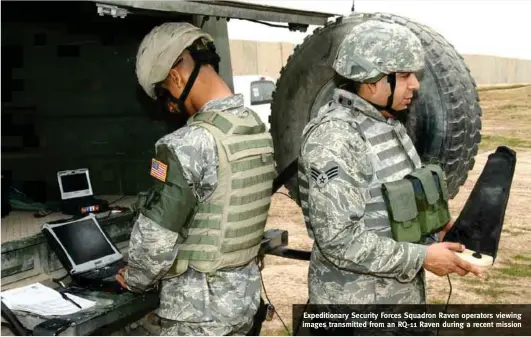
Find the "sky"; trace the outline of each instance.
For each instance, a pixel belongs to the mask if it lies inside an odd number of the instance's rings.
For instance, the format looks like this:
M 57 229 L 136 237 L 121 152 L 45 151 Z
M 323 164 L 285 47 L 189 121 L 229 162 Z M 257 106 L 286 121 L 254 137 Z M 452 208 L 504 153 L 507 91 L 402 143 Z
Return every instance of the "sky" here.
M 479 54 L 531 60 L 531 0 L 374 0 L 354 0 L 355 12 L 384 12 L 407 17 L 415 21 L 431 27 L 446 38 L 462 54 Z M 243 20 L 231 19 L 228 25 L 229 39 L 238 40 L 282 41 L 289 42 L 296 44 L 301 43 L 305 36 L 310 34 L 316 26 L 309 26 L 307 33 L 291 32 L 285 28 L 275 28 Z M 244 2 L 252 2 L 260 4 L 348 15 L 351 11 L 352 0 L 250 0 Z

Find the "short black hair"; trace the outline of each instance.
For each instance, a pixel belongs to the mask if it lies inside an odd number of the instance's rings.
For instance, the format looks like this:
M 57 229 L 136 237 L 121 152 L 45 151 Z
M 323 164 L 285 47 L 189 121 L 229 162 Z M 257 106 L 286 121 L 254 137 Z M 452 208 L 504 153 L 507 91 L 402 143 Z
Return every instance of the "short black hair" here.
M 342 76 L 336 72 L 334 74 L 333 80 L 336 87 L 350 92 L 356 94 L 358 94 L 360 90 L 361 86 L 361 82 L 356 82 Z

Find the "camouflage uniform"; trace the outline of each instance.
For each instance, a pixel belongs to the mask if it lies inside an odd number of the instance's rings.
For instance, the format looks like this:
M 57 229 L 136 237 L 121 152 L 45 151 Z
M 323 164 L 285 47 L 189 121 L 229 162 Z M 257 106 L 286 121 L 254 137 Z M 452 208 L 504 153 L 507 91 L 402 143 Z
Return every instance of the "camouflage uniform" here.
M 167 109 L 170 103 L 176 104 L 179 118 L 188 119 L 185 126 L 159 140 L 156 144 L 156 157 L 152 161 L 151 175 L 156 178 L 131 234 L 129 252 L 129 265 L 125 275 L 126 284 L 132 291 L 141 292 L 153 286 L 159 285 L 161 303 L 157 313 L 162 319 L 162 335 L 218 335 L 245 334 L 252 328 L 254 316 L 260 304 L 261 281 L 259 269 L 254 259 L 259 249 L 271 199 L 271 188 L 274 172 L 272 139 L 255 113 L 244 106 L 243 95 L 238 95 L 212 100 L 192 114 L 188 113 L 185 103 L 201 67 L 207 64 L 217 71 L 219 60 L 212 37 L 195 26 L 185 22 L 168 22 L 153 28 L 143 39 L 137 53 L 136 72 L 139 83 L 147 94 Z M 169 73 L 178 66 L 180 57 L 186 50 L 194 62 L 194 68 L 178 98 L 166 86 Z
M 388 216 L 380 189 L 382 183 L 398 180 L 422 165 L 420 159 L 403 125 L 394 119 L 387 119 L 370 103 L 357 95 L 341 89 L 336 89 L 332 101 L 320 109 L 317 116 L 305 127 L 299 160 L 299 187 L 301 203 L 308 232 L 315 242 L 312 253 L 309 270 L 309 296 L 311 304 L 415 304 L 424 303 L 426 299 L 423 265 L 427 249 L 425 245 L 396 241 L 392 238 Z M 416 71 L 423 67 L 422 45 L 401 27 L 370 21 L 359 25 L 347 36 L 338 53 L 334 67 L 339 74 L 358 82 L 375 82 L 384 75 L 399 71 Z
M 161 305 L 157 313 L 163 319 L 162 328 L 162 335 L 212 335 L 247 334 L 253 323 L 253 317 L 257 310 L 260 302 L 261 281 L 258 267 L 254 261 L 245 266 L 222 270 L 209 274 L 198 272 L 190 268 L 183 274 L 177 277 L 162 280 L 160 290 Z M 179 250 L 178 234 L 162 227 L 145 216 L 140 214 L 131 233 L 128 266 L 125 279 L 132 291 L 143 291 L 149 286 L 158 283 L 172 266 Z M 162 138 L 157 142 L 156 147 L 165 146 L 171 149 L 182 164 L 185 178 L 200 202 L 208 198 L 218 184 L 217 173 L 218 154 L 216 144 L 211 134 L 205 128 L 194 126 L 186 126 Z M 239 116 L 244 113 L 243 98 L 240 94 L 231 97 L 212 101 L 203 106 L 198 114 L 212 110 L 225 110 Z

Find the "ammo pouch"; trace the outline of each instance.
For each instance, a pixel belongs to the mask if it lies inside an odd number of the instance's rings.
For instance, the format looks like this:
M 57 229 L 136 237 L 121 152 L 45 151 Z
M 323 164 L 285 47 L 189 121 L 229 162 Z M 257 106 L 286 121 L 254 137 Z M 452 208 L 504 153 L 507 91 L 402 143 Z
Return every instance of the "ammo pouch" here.
M 448 194 L 442 169 L 436 165 L 431 164 L 418 169 L 407 175 L 401 180 L 382 184 L 382 193 L 389 216 L 389 220 L 393 237 L 397 241 L 403 241 L 416 243 L 421 241 L 423 237 L 439 231 L 447 224 L 450 219 L 450 214 L 448 206 Z

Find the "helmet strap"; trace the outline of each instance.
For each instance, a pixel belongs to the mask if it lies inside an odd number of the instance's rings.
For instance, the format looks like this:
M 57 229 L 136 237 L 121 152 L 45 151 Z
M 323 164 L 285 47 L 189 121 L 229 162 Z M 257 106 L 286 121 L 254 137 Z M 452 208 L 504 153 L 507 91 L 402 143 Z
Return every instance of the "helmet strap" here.
M 219 66 L 220 58 L 215 49 L 213 42 L 206 43 L 206 48 L 198 48 L 193 45 L 187 48 L 191 55 L 191 56 L 195 63 L 194 68 L 179 98 L 175 98 L 168 91 L 164 89 L 164 97 L 166 98 L 161 100 L 166 110 L 169 102 L 176 104 L 179 110 L 178 115 L 178 120 L 175 126 L 179 128 L 185 125 L 190 116 L 184 103 L 188 97 L 200 71 L 201 66 L 205 64 L 209 64 L 213 66 L 216 72 L 219 73 Z
M 189 115 L 184 103 L 188 97 L 189 94 L 198 75 L 200 70 L 201 64 L 195 61 L 195 65 L 193 70 L 188 81 L 187 82 L 184 89 L 179 98 L 175 99 L 174 97 L 170 95 L 171 97 L 178 106 L 179 108 L 179 112 L 184 113 L 188 116 L 190 116 Z
M 201 66 L 208 64 L 212 65 L 217 73 L 219 73 L 219 66 L 220 58 L 216 51 L 215 46 L 212 41 L 205 44 L 206 48 L 199 48 L 194 45 L 187 48 L 191 55 L 191 56 L 195 63 L 195 66 L 185 87 L 179 98 L 174 101 L 178 106 L 180 111 L 184 113 L 189 116 L 186 108 L 184 104 L 196 80 L 200 70 Z
M 387 80 L 390 85 L 390 90 L 391 92 L 389 96 L 387 101 L 386 106 L 385 106 L 370 102 L 368 102 L 378 110 L 385 110 L 389 112 L 394 118 L 399 117 L 400 113 L 392 108 L 394 99 L 394 94 L 396 86 L 396 74 L 394 73 L 390 73 L 392 74 L 387 75 Z
M 389 97 L 388 98 L 386 109 L 389 110 L 390 113 L 394 115 L 395 110 L 393 109 L 392 109 L 394 98 L 394 94 L 396 86 L 396 73 L 392 73 L 387 76 L 387 80 L 390 85 L 390 90 L 391 92 Z

